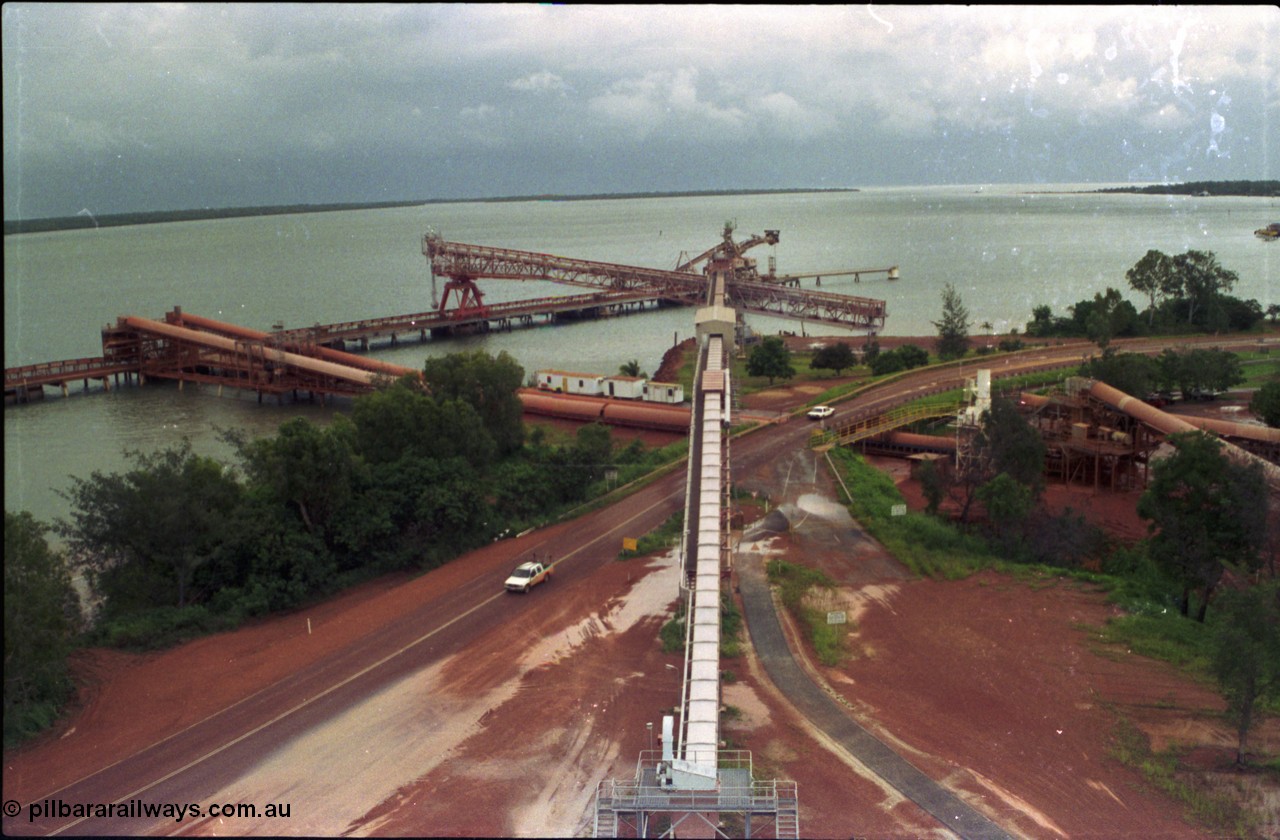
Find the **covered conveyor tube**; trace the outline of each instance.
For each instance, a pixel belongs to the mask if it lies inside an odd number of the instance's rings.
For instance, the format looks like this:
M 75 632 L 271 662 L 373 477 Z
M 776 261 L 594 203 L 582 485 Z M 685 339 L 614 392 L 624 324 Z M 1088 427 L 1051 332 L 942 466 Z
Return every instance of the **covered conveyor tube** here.
M 1209 431 L 1221 436 L 1238 438 L 1263 442 L 1280 444 L 1280 429 L 1207 417 L 1183 416 L 1172 415 L 1102 383 L 1095 383 L 1114 393 L 1144 406 L 1152 412 L 1171 421 L 1184 423 L 1195 429 Z M 1019 397 L 1024 404 L 1038 407 L 1049 404 L 1052 400 L 1046 396 L 1023 392 Z M 1118 410 L 1145 422 L 1144 418 L 1138 414 L 1121 408 L 1118 399 L 1114 402 L 1091 390 L 1090 393 Z M 1153 423 L 1147 424 L 1165 433 L 1171 433 Z M 1132 402 L 1125 405 L 1133 406 Z
M 167 317 L 172 321 L 176 318 L 176 326 L 191 327 L 226 336 L 232 336 L 251 341 L 270 342 L 273 336 L 269 333 L 197 315 L 186 313 L 176 308 Z M 316 358 L 351 367 L 375 372 L 396 378 L 411 373 L 418 373 L 414 369 L 369 358 L 326 347 L 315 347 Z
M 1093 381 L 1086 390 L 1092 397 L 1166 435 L 1199 431 L 1198 427 L 1187 420 L 1164 412 L 1103 382 Z M 1280 441 L 1280 431 L 1243 424 L 1215 421 L 1216 428 L 1205 429 L 1220 434 L 1270 442 Z M 1227 454 L 1238 461 L 1252 461 L 1261 464 L 1267 481 L 1273 488 L 1280 487 L 1280 467 L 1227 441 L 1222 441 Z M 1231 427 L 1229 432 L 1222 427 Z
M 264 358 L 308 372 L 370 387 L 374 386 L 378 373 L 264 346 L 260 349 Z M 230 353 L 244 353 L 244 344 L 230 338 L 135 316 L 128 316 L 122 319 L 124 324 L 139 331 Z

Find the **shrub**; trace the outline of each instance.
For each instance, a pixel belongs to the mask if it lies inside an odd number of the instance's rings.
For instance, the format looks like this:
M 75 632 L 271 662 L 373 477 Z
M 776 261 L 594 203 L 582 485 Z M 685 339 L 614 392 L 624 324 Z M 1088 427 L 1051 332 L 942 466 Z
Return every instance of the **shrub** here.
M 104 645 L 135 650 L 156 650 L 203 635 L 231 628 L 235 624 L 232 619 L 212 613 L 201 604 L 187 607 L 160 607 L 116 617 L 103 623 L 96 634 Z

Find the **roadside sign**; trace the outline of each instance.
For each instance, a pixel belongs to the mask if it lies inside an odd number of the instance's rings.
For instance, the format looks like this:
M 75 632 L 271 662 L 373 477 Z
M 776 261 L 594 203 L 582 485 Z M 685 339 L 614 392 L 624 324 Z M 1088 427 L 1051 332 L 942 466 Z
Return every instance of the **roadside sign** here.
M 628 551 L 638 551 L 638 541 L 634 538 L 623 538 L 622 543 L 623 550 Z
M 905 516 L 907 512 L 907 504 L 897 504 L 892 506 L 891 511 L 891 516 Z
M 829 611 L 827 614 L 827 623 L 831 625 L 847 623 L 847 615 L 846 611 Z

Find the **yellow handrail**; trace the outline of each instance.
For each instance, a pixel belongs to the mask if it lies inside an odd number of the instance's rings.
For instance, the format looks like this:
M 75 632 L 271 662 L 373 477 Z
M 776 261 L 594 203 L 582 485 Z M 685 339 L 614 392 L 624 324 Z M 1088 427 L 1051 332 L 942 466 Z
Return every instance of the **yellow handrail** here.
M 915 403 L 893 409 L 887 412 L 855 418 L 831 430 L 815 431 L 811 439 L 811 446 L 828 445 L 849 445 L 925 419 L 955 415 L 960 407 L 957 401 Z

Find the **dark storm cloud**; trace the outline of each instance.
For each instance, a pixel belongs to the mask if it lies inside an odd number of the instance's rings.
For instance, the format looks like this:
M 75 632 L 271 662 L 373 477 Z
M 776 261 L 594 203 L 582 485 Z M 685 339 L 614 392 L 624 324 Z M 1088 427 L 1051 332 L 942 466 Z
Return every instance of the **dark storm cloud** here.
M 8 4 L 3 19 L 5 217 L 9 218 L 127 210 L 554 193 L 929 183 L 1189 180 L 1269 177 L 1280 116 L 1280 14 L 1272 7 L 886 7 L 133 5 Z

